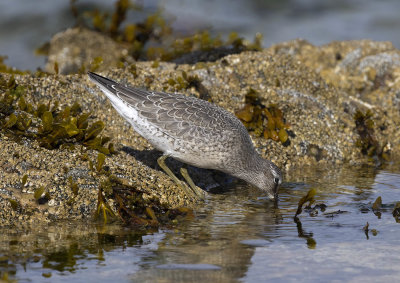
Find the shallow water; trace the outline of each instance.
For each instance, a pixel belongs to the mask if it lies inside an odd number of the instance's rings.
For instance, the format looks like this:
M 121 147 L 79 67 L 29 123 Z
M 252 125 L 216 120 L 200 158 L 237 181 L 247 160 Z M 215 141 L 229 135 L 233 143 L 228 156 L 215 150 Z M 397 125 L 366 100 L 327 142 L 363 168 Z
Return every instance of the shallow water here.
M 210 195 L 205 204 L 196 211 L 194 218 L 181 221 L 178 225 L 151 231 L 123 227 L 116 225 L 103 226 L 89 223 L 54 223 L 47 227 L 0 229 L 0 273 L 20 282 L 107 282 L 112 280 L 116 282 L 261 282 L 270 280 L 276 282 L 306 282 L 343 280 L 352 282 L 397 281 L 400 275 L 400 223 L 396 223 L 392 213 L 395 203 L 400 201 L 400 170 L 396 168 L 377 169 L 369 167 L 327 169 L 307 168 L 289 174 L 281 190 L 279 204 L 274 204 L 260 196 L 258 192 L 241 184 L 226 192 Z M 311 188 L 317 188 L 316 204 L 326 204 L 326 211 L 303 211 L 298 217 L 300 221 L 295 224 L 294 217 L 299 199 Z M 372 211 L 372 204 L 378 196 L 382 197 L 382 208 L 378 211 Z M 362 228 L 369 222 L 368 236 Z
M 193 33 L 194 31 L 208 29 L 214 34 L 220 34 L 226 38 L 230 32 L 237 31 L 240 36 L 252 41 L 256 32 L 261 32 L 264 36 L 263 43 L 265 47 L 281 42 L 298 38 L 303 38 L 317 45 L 324 44 L 334 40 L 350 40 L 367 38 L 378 41 L 390 41 L 399 49 L 400 39 L 398 29 L 400 22 L 398 14 L 400 7 L 400 0 L 347 0 L 331 1 L 309 0 L 239 0 L 201 1 L 179 0 L 156 0 L 132 1 L 144 7 L 140 10 L 129 11 L 126 22 L 139 22 L 148 15 L 154 13 L 160 9 L 171 22 L 175 31 L 182 33 Z M 69 1 L 39 0 L 34 1 L 18 0 L 1 0 L 0 5 L 0 55 L 6 55 L 10 58 L 4 62 L 8 65 L 24 70 L 28 69 L 34 71 L 39 67 L 43 68 L 47 59 L 42 56 L 34 56 L 34 50 L 51 39 L 54 34 L 75 25 L 76 21 L 70 10 Z M 80 0 L 74 2 L 80 11 L 97 9 L 112 13 L 115 0 Z

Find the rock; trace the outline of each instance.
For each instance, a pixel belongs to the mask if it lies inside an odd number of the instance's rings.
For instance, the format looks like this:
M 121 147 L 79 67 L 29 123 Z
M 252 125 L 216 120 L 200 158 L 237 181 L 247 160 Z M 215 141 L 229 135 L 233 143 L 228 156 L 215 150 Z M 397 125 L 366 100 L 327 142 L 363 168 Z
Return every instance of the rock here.
M 308 164 L 337 164 L 370 162 L 370 157 L 364 155 L 356 144 L 359 137 L 354 120 L 355 111 L 372 110 L 374 134 L 383 151 L 388 151 L 393 161 L 400 156 L 400 112 L 400 76 L 399 51 L 390 44 L 367 41 L 334 42 L 320 47 L 314 46 L 305 41 L 296 40 L 279 44 L 259 52 L 247 52 L 227 56 L 217 61 L 192 65 L 178 65 L 171 63 L 138 62 L 123 69 L 108 69 L 100 73 L 117 81 L 139 87 L 170 92 L 178 92 L 199 97 L 199 91 L 194 87 L 186 89 L 170 81 L 184 81 L 183 71 L 189 76 L 198 76 L 213 102 L 233 113 L 243 107 L 246 94 L 253 88 L 259 95 L 263 105 L 276 104 L 282 111 L 286 123 L 290 124 L 289 143 L 284 144 L 256 136 L 252 137 L 257 148 L 263 156 L 270 159 L 283 169 L 298 168 Z M 4 131 L 0 131 L 0 166 L 7 169 L 0 172 L 0 218 L 7 223 L 29 219 L 34 220 L 51 221 L 55 219 L 76 219 L 90 217 L 94 213 L 98 199 L 98 188 L 107 177 L 91 170 L 89 160 L 95 163 L 98 152 L 77 145 L 74 150 L 62 149 L 49 150 L 40 147 L 37 141 L 27 138 L 18 141 L 11 138 Z M 53 76 L 37 77 L 30 75 L 15 76 L 18 84 L 26 87 L 25 97 L 28 102 L 45 103 L 59 101 L 61 108 L 79 101 L 84 111 L 92 113 L 90 117 L 103 121 L 106 126 L 103 134 L 111 137 L 118 154 L 107 156 L 105 163 L 108 172 L 124 181 L 122 189 L 139 191 L 151 202 L 157 199 L 166 207 L 193 206 L 194 202 L 180 191 L 164 172 L 160 171 L 156 164 L 158 153 L 120 117 L 100 91 L 91 84 L 86 75 Z M 213 187 L 216 181 L 211 171 L 191 169 L 194 181 L 204 187 Z M 38 205 L 34 200 L 33 191 L 40 186 L 44 187 L 51 197 L 47 204 Z M 72 33 L 71 38 L 100 37 L 96 33 L 85 31 L 81 36 L 76 28 L 65 33 Z M 91 44 L 85 44 L 85 58 L 96 56 L 99 48 L 90 48 Z M 75 197 L 69 182 L 70 176 L 78 186 L 78 193 Z M 21 178 L 28 173 L 26 188 L 22 191 Z M 175 161 L 170 161 L 172 168 L 178 171 L 181 164 Z M 76 67 L 65 67 L 59 63 L 60 70 L 71 70 Z M 80 60 L 75 66 L 89 63 Z M 74 46 L 74 42 L 67 42 L 66 46 Z M 81 158 L 86 153 L 88 160 Z
M 58 64 L 58 74 L 69 74 L 76 73 L 80 70 L 94 70 L 99 71 L 118 66 L 122 59 L 133 61 L 128 55 L 128 47 L 115 41 L 109 37 L 100 33 L 83 28 L 70 28 L 53 36 L 49 45 L 49 52 L 45 70 L 50 73 L 55 73 L 55 65 Z

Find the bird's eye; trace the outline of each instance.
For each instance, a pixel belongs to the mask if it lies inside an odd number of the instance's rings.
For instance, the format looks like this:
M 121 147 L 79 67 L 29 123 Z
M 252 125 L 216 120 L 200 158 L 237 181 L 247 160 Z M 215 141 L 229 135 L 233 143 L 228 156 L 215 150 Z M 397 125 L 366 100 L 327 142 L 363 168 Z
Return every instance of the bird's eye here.
M 275 184 L 279 184 L 280 179 L 278 178 L 274 178 L 274 182 Z

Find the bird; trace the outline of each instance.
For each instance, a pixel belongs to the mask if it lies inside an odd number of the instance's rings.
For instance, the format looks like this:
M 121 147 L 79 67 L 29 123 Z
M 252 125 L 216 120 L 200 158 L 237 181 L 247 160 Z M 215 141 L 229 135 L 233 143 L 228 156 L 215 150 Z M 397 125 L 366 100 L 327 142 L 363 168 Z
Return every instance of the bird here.
M 282 182 L 282 172 L 274 163 L 261 157 L 257 152 L 246 128 L 238 118 L 228 111 L 207 101 L 193 97 L 180 94 L 146 90 L 127 86 L 92 72 L 88 72 L 89 79 L 104 93 L 118 113 L 131 124 L 134 130 L 143 137 L 156 149 L 163 153 L 157 160 L 158 164 L 185 193 L 197 199 L 205 199 L 206 192 L 194 184 L 187 171 L 186 166 L 180 169 L 181 174 L 189 186 L 180 181 L 165 163 L 166 158 L 171 157 L 186 164 L 201 168 L 218 170 L 245 181 L 258 188 L 272 200 L 277 199 L 278 189 Z

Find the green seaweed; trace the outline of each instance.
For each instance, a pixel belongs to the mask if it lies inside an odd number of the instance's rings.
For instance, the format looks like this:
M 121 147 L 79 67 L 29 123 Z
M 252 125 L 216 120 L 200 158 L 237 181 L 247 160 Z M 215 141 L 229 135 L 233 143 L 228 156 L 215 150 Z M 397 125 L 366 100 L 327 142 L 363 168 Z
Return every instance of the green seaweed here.
M 77 128 L 80 129 L 84 130 L 87 129 L 87 128 L 89 124 L 88 119 L 90 115 L 89 113 L 84 113 L 78 116 L 77 124 Z
M 376 211 L 381 209 L 382 205 L 382 198 L 379 196 L 378 196 L 372 206 L 372 209 Z
M 41 118 L 42 122 L 42 128 L 39 130 L 43 133 L 46 133 L 52 131 L 53 129 L 53 116 L 51 112 L 50 111 L 46 111 L 42 114 Z
M 48 149 L 53 149 L 64 148 L 73 149 L 75 144 L 80 144 L 108 155 L 111 152 L 115 153 L 114 146 L 109 144 L 111 137 L 101 137 L 100 135 L 106 125 L 101 121 L 96 121 L 90 124 L 90 114 L 82 112 L 82 106 L 75 101 L 71 106 L 67 105 L 60 109 L 58 101 L 46 104 L 42 103 L 36 106 L 27 102 L 25 98 L 25 87 L 18 85 L 12 75 L 8 80 L 0 75 L 0 87 L 3 91 L 0 98 L 0 115 L 3 119 L 0 122 L 0 130 L 6 131 L 8 135 L 12 135 L 15 137 L 26 137 L 38 140 L 40 145 Z M 38 119 L 38 123 L 36 123 L 37 131 L 31 128 L 33 119 Z
M 24 111 L 27 109 L 27 104 L 23 96 L 22 95 L 18 101 L 18 104 L 19 110 Z
M 367 222 L 365 226 L 363 228 L 364 233 L 365 233 L 367 241 L 369 238 L 369 223 Z
M 102 177 L 99 187 L 97 208 L 94 217 L 106 223 L 110 221 L 120 220 L 129 225 L 145 227 L 157 227 L 162 223 L 169 223 L 173 220 L 179 217 L 189 217 L 193 216 L 192 211 L 189 209 L 179 208 L 181 209 L 169 209 L 160 204 L 159 200 L 157 198 L 149 199 L 148 197 L 144 198 L 144 193 L 138 190 L 137 187 L 129 185 L 125 181 L 118 178 L 107 171 L 94 169 L 92 173 Z M 114 199 L 115 210 L 111 208 L 106 199 Z M 103 163 L 99 159 L 98 162 Z M 117 211 L 117 215 L 113 212 Z
M 52 274 L 51 272 L 43 272 L 42 275 L 44 278 L 51 278 Z
M 134 78 L 137 78 L 138 77 L 138 73 L 136 64 L 133 64 L 129 65 L 128 69 L 131 74 L 132 74 Z
M 13 112 L 8 118 L 6 121 L 6 124 L 5 122 L 4 127 L 9 129 L 10 128 L 14 126 L 16 124 L 17 120 L 17 117 Z
M 102 121 L 98 121 L 94 123 L 93 123 L 86 131 L 85 139 L 83 140 L 87 141 L 95 139 L 102 131 L 104 128 L 105 127 L 103 122 Z
M 101 66 L 103 63 L 103 58 L 100 56 L 94 58 L 93 59 L 90 63 L 90 71 L 94 72 L 98 70 Z
M 110 154 L 115 154 L 116 152 L 115 148 L 113 143 L 109 143 L 108 146 L 108 150 Z
M 100 187 L 98 191 L 98 199 L 96 213 L 95 215 L 99 220 L 102 216 L 104 224 L 105 223 L 107 223 L 109 218 L 111 219 L 115 219 L 117 217 L 116 216 L 110 206 L 109 206 L 102 193 L 102 188 Z
M 19 201 L 17 200 L 12 199 L 8 199 L 9 202 L 13 210 L 16 211 L 20 209 L 21 207 L 21 205 Z
M 102 153 L 98 153 L 96 168 L 97 172 L 100 172 L 103 168 L 103 167 L 105 160 L 105 155 Z
M 205 30 L 201 31 L 182 37 L 179 32 L 174 31 L 170 22 L 166 21 L 161 12 L 159 11 L 146 17 L 143 21 L 134 23 L 125 23 L 126 15 L 129 9 L 138 9 L 138 6 L 132 4 L 127 0 L 118 0 L 112 13 L 95 10 L 83 13 L 81 16 L 75 6 L 71 3 L 71 10 L 79 23 L 83 22 L 90 23 L 86 26 L 109 36 L 115 40 L 123 43 L 128 46 L 129 53 L 134 59 L 141 60 L 150 60 L 155 61 L 152 67 L 158 67 L 158 61 L 169 61 L 178 60 L 188 55 L 184 60 L 194 60 L 194 62 L 209 61 L 214 61 L 224 56 L 248 50 L 261 50 L 262 35 L 257 33 L 253 42 L 250 42 L 241 38 L 234 32 L 230 34 L 227 40 L 223 40 L 220 35 L 211 35 L 209 31 Z M 84 71 L 83 67 L 80 72 Z
M 151 66 L 153 68 L 157 68 L 161 65 L 160 64 L 159 60 L 155 60 L 155 62 L 154 60 Z
M 34 198 L 37 200 L 44 195 L 44 191 L 45 191 L 44 187 L 41 187 L 37 188 L 34 192 Z
M 146 213 L 153 221 L 158 222 L 157 218 L 154 211 L 151 207 L 150 208 L 149 206 L 145 208 L 145 211 Z
M 120 26 L 125 19 L 126 18 L 126 14 L 130 5 L 130 1 L 128 0 L 117 0 L 115 4 L 115 10 L 113 14 L 112 15 L 111 23 L 109 28 L 109 32 L 112 36 L 116 37 L 117 36 L 119 32 L 118 31 Z
M 77 183 L 73 180 L 72 176 L 71 175 L 68 179 L 69 183 L 69 185 L 75 197 L 76 195 L 77 197 L 79 190 L 79 188 Z
M 207 89 L 202 83 L 200 78 L 196 75 L 189 75 L 184 71 L 182 71 L 182 76 L 175 78 L 177 79 L 170 78 L 167 80 L 167 84 L 172 87 L 177 91 L 185 90 L 189 89 L 193 87 L 199 92 L 200 99 L 206 100 L 210 102 L 211 102 L 211 97 L 208 90 Z

